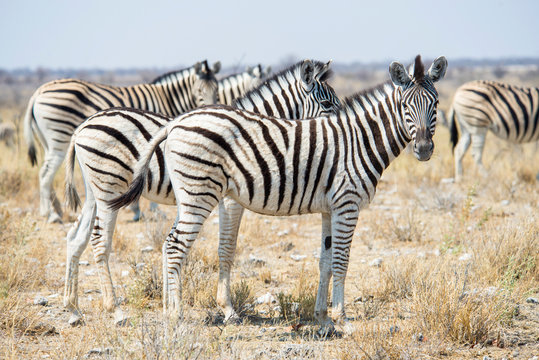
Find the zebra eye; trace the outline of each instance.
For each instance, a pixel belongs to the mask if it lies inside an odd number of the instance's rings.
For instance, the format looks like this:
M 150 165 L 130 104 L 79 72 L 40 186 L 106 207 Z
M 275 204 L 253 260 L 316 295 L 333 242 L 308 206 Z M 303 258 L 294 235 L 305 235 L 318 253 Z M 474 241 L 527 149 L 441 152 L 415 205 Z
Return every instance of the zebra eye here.
M 332 108 L 332 103 L 330 101 L 326 100 L 321 102 L 322 107 L 325 107 L 323 108 L 328 109 Z

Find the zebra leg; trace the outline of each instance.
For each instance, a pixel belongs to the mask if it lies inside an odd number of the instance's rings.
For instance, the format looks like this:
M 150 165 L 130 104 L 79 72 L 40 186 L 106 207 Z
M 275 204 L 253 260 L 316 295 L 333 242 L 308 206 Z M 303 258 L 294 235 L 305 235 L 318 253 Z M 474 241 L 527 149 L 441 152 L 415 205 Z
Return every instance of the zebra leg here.
M 141 212 L 139 204 L 139 201 L 136 201 L 134 202 L 128 206 L 130 210 L 134 213 L 132 220 L 134 222 L 138 222 L 141 218 Z
M 126 322 L 126 318 L 117 303 L 109 266 L 109 260 L 111 249 L 112 239 L 118 211 L 111 210 L 104 204 L 98 204 L 96 214 L 91 240 L 94 256 L 98 269 L 103 297 L 103 304 L 105 309 L 110 312 L 114 312 L 114 319 L 116 324 L 122 325 Z
M 486 176 L 487 172 L 482 162 L 482 155 L 485 143 L 486 136 L 487 130 L 482 128 L 477 131 L 471 135 L 472 149 L 472 155 L 479 171 L 482 176 Z
M 455 165 L 455 181 L 459 183 L 462 179 L 462 160 L 464 156 L 470 145 L 471 137 L 470 133 L 466 129 L 464 126 L 460 126 L 462 133 L 456 146 L 454 151 Z
M 60 204 L 53 189 L 53 181 L 56 173 L 61 165 L 65 155 L 66 154 L 52 151 L 48 151 L 45 156 L 44 163 L 41 168 L 39 176 L 40 182 L 40 212 L 41 216 L 48 217 L 48 223 L 61 223 L 62 212 Z
M 179 220 L 179 216 L 176 216 L 175 221 L 166 239 L 163 243 L 162 250 L 162 265 L 163 287 L 163 293 L 162 297 L 163 303 L 163 309 L 167 309 L 168 305 L 168 281 L 164 281 L 168 278 L 167 265 L 167 260 L 166 245 L 171 239 L 175 230 Z
M 168 291 L 167 308 L 164 309 L 165 316 L 169 317 L 174 321 L 181 318 L 181 269 L 184 265 L 192 245 L 196 239 L 204 222 L 218 203 L 218 198 L 214 196 L 210 197 L 207 192 L 198 194 L 194 193 L 189 193 L 179 190 L 186 195 L 181 197 L 176 194 L 178 201 L 179 215 L 178 213 L 179 220 L 175 229 L 170 239 L 167 239 L 165 248 L 167 265 L 167 272 L 166 281 L 168 281 L 166 287 Z
M 345 331 L 348 331 L 349 324 L 346 321 L 344 301 L 344 289 L 345 281 L 349 260 L 350 248 L 357 221 L 359 210 L 354 204 L 349 204 L 333 212 L 331 216 L 332 254 L 332 273 L 333 279 L 332 308 L 332 317 L 341 323 L 344 323 Z
M 219 247 L 218 251 L 219 257 L 219 278 L 217 292 L 217 303 L 221 308 L 225 315 L 225 322 L 232 320 L 233 321 L 240 318 L 233 308 L 230 287 L 230 271 L 233 264 L 237 241 L 238 232 L 244 208 L 232 199 L 224 197 L 219 204 Z
M 85 202 L 78 219 L 73 225 L 66 238 L 67 242 L 67 251 L 66 270 L 64 300 L 64 307 L 71 312 L 71 316 L 69 320 L 69 324 L 76 325 L 80 323 L 82 319 L 82 315 L 78 308 L 78 283 L 79 261 L 80 257 L 87 245 L 89 240 L 92 227 L 94 223 L 96 207 L 93 193 L 87 188 Z
M 321 327 L 318 334 L 325 336 L 334 332 L 334 323 L 328 315 L 327 304 L 329 284 L 332 274 L 332 250 L 331 217 L 327 214 L 322 214 L 322 233 L 321 250 L 319 264 L 320 277 L 318 291 L 315 306 L 314 315 Z

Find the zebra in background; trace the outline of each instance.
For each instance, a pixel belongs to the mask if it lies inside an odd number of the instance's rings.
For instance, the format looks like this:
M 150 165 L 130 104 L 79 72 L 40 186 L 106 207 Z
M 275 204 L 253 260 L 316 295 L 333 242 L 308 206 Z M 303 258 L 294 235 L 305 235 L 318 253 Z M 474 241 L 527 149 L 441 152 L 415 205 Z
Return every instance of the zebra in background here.
M 156 133 L 172 119 L 158 114 L 125 108 L 113 108 L 95 114 L 78 128 L 72 138 L 66 162 L 66 197 L 73 208 L 80 203 L 73 182 L 74 160 L 76 153 L 85 184 L 86 198 L 81 214 L 67 236 L 66 282 L 64 304 L 72 313 L 70 323 L 75 324 L 82 318 L 78 308 L 78 268 L 79 258 L 90 240 L 99 270 L 105 309 L 114 312 L 115 322 L 121 322 L 125 319 L 121 310 L 116 303 L 108 263 L 117 211 L 111 211 L 106 202 L 124 193 L 131 181 L 134 169 L 141 152 Z M 335 112 L 340 103 L 334 91 L 326 82 L 330 74 L 329 65 L 316 61 L 305 60 L 266 80 L 263 84 L 235 102 L 236 107 L 266 114 L 270 112 L 293 118 L 305 118 Z M 151 173 L 145 195 L 149 200 L 164 204 L 176 204 L 169 177 L 165 169 L 162 152 L 158 150 L 158 154 L 153 160 Z M 229 277 L 228 273 L 220 276 L 219 291 L 225 298 L 230 298 Z M 225 251 L 219 254 L 224 271 L 229 270 L 234 251 Z M 221 224 L 222 237 L 229 239 L 225 230 L 230 226 L 224 220 Z
M 203 105 L 214 104 L 216 100 L 217 82 L 214 75 L 220 68 L 220 62 L 215 63 L 212 70 L 208 65 L 206 59 L 189 68 L 160 76 L 150 84 L 142 84 L 124 87 L 110 86 L 73 79 L 56 80 L 45 84 L 36 90 L 29 101 L 24 120 L 24 132 L 28 147 L 28 153 L 33 166 L 37 163 L 34 135 L 38 138 L 44 149 L 44 162 L 39 172 L 40 194 L 40 214 L 48 218 L 48 222 L 61 222 L 62 209 L 53 189 L 53 179 L 64 158 L 74 131 L 84 120 L 98 111 L 113 107 L 124 106 L 161 113 L 170 116 L 174 116 Z
M 244 72 L 228 76 L 218 80 L 218 102 L 221 104 L 232 105 L 234 100 L 242 96 L 248 91 L 257 87 L 271 72 L 271 67 L 269 66 L 264 70 L 260 64 L 254 67 L 248 67 Z
M 438 94 L 433 84 L 444 76 L 447 66 L 445 57 L 437 58 L 425 75 L 421 59 L 417 55 L 411 77 L 404 66 L 396 61 L 390 64 L 389 71 L 392 83 L 387 83 L 345 99 L 343 107 L 338 114 L 299 121 L 280 120 L 226 107 L 211 106 L 189 112 L 179 117 L 157 133 L 137 163 L 133 180 L 127 193 L 109 203 L 116 210 L 142 194 L 152 180 L 148 175 L 153 154 L 162 151 L 160 145 L 165 139 L 164 160 L 170 176 L 178 207 L 178 220 L 176 226 L 167 238 L 163 248 L 167 269 L 167 277 L 164 281 L 165 297 L 165 312 L 171 309 L 173 318 L 179 315 L 181 294 L 181 270 L 190 249 L 207 217 L 223 197 L 228 196 L 246 208 L 262 214 L 284 216 L 309 213 L 322 213 L 322 230 L 319 287 L 315 307 L 315 316 L 322 327 L 322 334 L 334 331 L 333 320 L 327 315 L 327 301 L 329 281 L 333 275 L 332 311 L 339 320 L 345 320 L 344 299 L 344 283 L 349 261 L 350 248 L 359 213 L 374 197 L 376 186 L 383 172 L 411 140 L 414 144 L 414 154 L 419 161 L 429 160 L 434 150 L 433 135 L 435 130 Z
M 482 154 L 488 129 L 498 137 L 514 143 L 525 143 L 539 140 L 539 88 L 528 88 L 492 81 L 473 81 L 464 84 L 457 89 L 448 115 L 450 126 L 451 140 L 455 158 L 455 180 L 459 182 L 462 178 L 462 159 L 471 144 L 473 157 L 481 173 L 486 173 L 482 163 Z M 461 134 L 460 139 L 457 127 L 457 121 L 459 126 Z
M 233 101 L 246 93 L 246 92 L 259 86 L 263 79 L 267 77 L 271 71 L 271 67 L 269 65 L 264 71 L 261 64 L 254 67 L 248 67 L 244 72 L 230 75 L 218 80 L 218 103 L 228 105 L 233 105 Z M 138 202 L 133 202 L 129 208 L 133 211 L 134 215 L 132 221 L 139 221 L 142 215 L 139 204 Z M 157 211 L 157 203 L 151 202 L 150 210 L 154 212 Z

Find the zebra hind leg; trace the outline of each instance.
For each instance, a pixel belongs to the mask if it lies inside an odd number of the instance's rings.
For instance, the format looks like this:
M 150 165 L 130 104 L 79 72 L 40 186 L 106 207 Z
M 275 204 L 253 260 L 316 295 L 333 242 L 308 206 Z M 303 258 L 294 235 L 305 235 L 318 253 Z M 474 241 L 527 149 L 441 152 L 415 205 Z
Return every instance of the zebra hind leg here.
M 115 295 L 114 288 L 110 272 L 109 261 L 111 249 L 113 232 L 118 212 L 108 209 L 107 205 L 98 203 L 97 207 L 95 224 L 94 225 L 91 240 L 94 256 L 98 269 L 103 297 L 104 308 L 108 311 L 114 313 L 114 320 L 116 325 L 125 325 L 127 318 L 119 306 Z
M 472 155 L 473 157 L 479 172 L 481 176 L 486 177 L 488 173 L 487 172 L 482 162 L 482 155 L 485 143 L 486 135 L 486 129 L 482 129 L 471 136 L 472 148 Z
M 223 198 L 219 204 L 219 277 L 216 301 L 223 311 L 225 316 L 224 322 L 238 322 L 239 316 L 233 308 L 230 286 L 230 271 L 233 264 L 237 241 L 238 232 L 244 208 L 240 204 L 229 198 Z
M 60 202 L 59 202 L 53 189 L 53 183 L 54 177 L 62 163 L 65 154 L 52 151 L 46 153 L 44 162 L 40 170 L 39 176 L 40 182 L 40 215 L 47 217 L 49 223 L 61 223 L 62 213 Z
M 179 320 L 182 316 L 181 301 L 181 269 L 184 265 L 192 245 L 196 239 L 201 229 L 204 222 L 218 203 L 217 197 L 211 197 L 204 193 L 198 194 L 186 193 L 186 195 L 181 197 L 176 194 L 179 210 L 178 214 L 179 220 L 175 229 L 171 237 L 167 239 L 165 247 L 167 267 L 167 275 L 165 281 L 169 282 L 164 286 L 168 293 L 168 298 L 165 302 L 168 308 L 164 309 L 165 316 L 173 321 Z
M 82 315 L 78 306 L 78 283 L 79 261 L 80 257 L 87 245 L 90 238 L 90 234 L 94 223 L 96 207 L 94 198 L 92 193 L 87 191 L 87 197 L 78 220 L 74 223 L 66 238 L 67 242 L 67 249 L 66 271 L 64 295 L 64 307 L 72 313 L 68 323 L 73 326 L 80 324 L 82 320 Z
M 471 139 L 470 132 L 464 131 L 465 127 L 461 127 L 462 131 L 462 134 L 456 146 L 454 151 L 455 171 L 455 181 L 459 183 L 462 179 L 463 170 L 462 169 L 462 160 L 464 156 L 470 145 Z

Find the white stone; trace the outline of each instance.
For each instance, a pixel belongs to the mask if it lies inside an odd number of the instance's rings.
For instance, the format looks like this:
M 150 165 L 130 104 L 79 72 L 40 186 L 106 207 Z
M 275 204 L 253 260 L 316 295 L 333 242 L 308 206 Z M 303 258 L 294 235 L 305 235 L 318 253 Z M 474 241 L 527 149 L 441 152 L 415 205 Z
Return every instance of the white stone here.
M 35 304 L 33 305 L 37 305 L 46 306 L 48 303 L 48 299 L 45 297 L 39 295 L 35 297 L 33 303 Z
M 291 259 L 295 260 L 296 261 L 300 261 L 306 258 L 308 256 L 304 255 L 290 255 Z
M 270 293 L 269 292 L 261 296 L 256 299 L 255 304 L 269 304 L 276 303 L 277 301 L 274 296 Z
M 155 249 L 151 246 L 147 246 L 143 248 L 142 247 L 141 252 L 145 253 L 150 252 L 151 252 Z
M 376 258 L 372 260 L 369 264 L 369 266 L 377 267 L 381 266 L 381 265 L 383 261 L 383 259 L 381 258 Z
M 460 261 L 467 261 L 472 259 L 473 257 L 473 255 L 469 253 L 465 253 L 461 255 L 458 259 Z
M 440 181 L 441 184 L 448 184 L 456 182 L 454 178 L 442 178 Z
M 121 277 L 125 277 L 129 276 L 129 271 L 127 270 L 123 270 L 121 273 Z
M 89 262 L 87 261 L 79 261 L 79 265 L 82 266 L 89 266 Z

